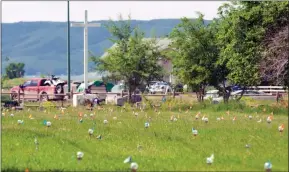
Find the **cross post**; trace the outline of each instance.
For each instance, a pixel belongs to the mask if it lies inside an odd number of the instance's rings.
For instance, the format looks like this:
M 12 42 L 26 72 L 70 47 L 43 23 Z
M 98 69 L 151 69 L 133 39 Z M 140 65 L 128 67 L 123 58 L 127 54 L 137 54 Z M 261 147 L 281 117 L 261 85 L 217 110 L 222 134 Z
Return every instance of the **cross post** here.
M 88 79 L 87 81 L 88 73 L 88 27 L 99 27 L 101 26 L 100 23 L 88 23 L 87 16 L 87 10 L 85 10 L 85 18 L 84 23 L 71 23 L 71 26 L 74 27 L 84 27 L 84 61 L 83 59 L 84 63 L 84 93 L 85 91 L 88 87 Z

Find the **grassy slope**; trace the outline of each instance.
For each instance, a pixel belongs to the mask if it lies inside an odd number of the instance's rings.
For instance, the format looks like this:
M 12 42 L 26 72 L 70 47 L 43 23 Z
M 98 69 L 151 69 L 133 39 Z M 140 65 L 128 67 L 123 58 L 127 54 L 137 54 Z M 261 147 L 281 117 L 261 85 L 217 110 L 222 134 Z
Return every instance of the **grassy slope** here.
M 9 89 L 13 87 L 13 86 L 17 86 L 24 83 L 27 79 L 23 78 L 14 78 L 16 79 L 12 79 L 4 80 L 2 87 L 2 89 Z
M 90 140 L 87 130 L 93 126 L 93 121 L 85 117 L 83 123 L 78 122 L 77 112 L 90 113 L 79 109 L 70 109 L 66 111 L 65 115 L 61 115 L 60 120 L 53 119 L 54 114 L 60 114 L 60 111 L 52 110 L 46 113 L 37 111 L 14 112 L 15 117 L 6 116 L 2 118 L 2 169 L 14 168 L 23 170 L 27 167 L 31 170 L 46 170 L 51 169 L 74 170 L 126 170 L 130 166 L 122 161 L 130 155 L 139 165 L 139 171 L 166 170 L 230 170 L 238 170 L 263 171 L 263 165 L 268 160 L 272 161 L 274 171 L 288 171 L 288 113 L 286 109 L 282 110 L 273 109 L 275 114 L 272 124 L 268 125 L 265 121 L 266 115 L 262 115 L 262 109 L 249 109 L 241 110 L 240 105 L 232 105 L 231 116 L 226 115 L 224 105 L 205 106 L 194 104 L 192 110 L 188 113 L 183 112 L 179 113 L 173 112 L 163 109 L 160 115 L 152 111 L 145 112 L 152 118 L 151 127 L 145 130 L 144 124 L 147 120 L 144 113 L 140 112 L 138 118 L 132 115 L 131 109 L 121 113 L 119 108 L 110 114 L 106 111 L 95 111 L 96 116 L 95 120 L 96 124 L 94 135 Z M 209 123 L 205 124 L 200 120 L 195 120 L 194 116 L 198 110 L 209 116 Z M 211 153 L 215 153 L 215 160 L 212 166 L 208 166 L 205 161 Z M 84 159 L 77 164 L 76 151 L 84 151 Z M 285 131 L 281 137 L 278 131 L 278 127 L 281 123 L 285 123 Z M 52 122 L 52 127 L 47 129 L 41 122 L 45 119 Z M 193 137 L 191 132 L 192 126 L 199 130 L 199 136 Z M 40 144 L 38 152 L 35 150 L 34 137 L 37 137 Z M 175 122 L 169 121 L 170 116 L 179 114 L 180 118 Z M 252 113 L 257 111 L 264 122 L 257 123 L 258 118 Z M 253 121 L 244 117 L 245 113 L 254 115 Z M 17 119 L 24 119 L 24 125 L 17 125 Z M 216 117 L 222 116 L 226 119 L 223 121 L 216 121 Z M 137 151 L 137 144 L 143 145 L 143 150 Z M 98 134 L 104 135 L 102 140 L 95 139 Z M 174 103 L 178 110 L 178 106 L 186 106 L 185 102 L 181 104 Z M 232 120 L 233 116 L 237 116 L 237 120 L 234 124 Z M 245 144 L 251 144 L 251 148 L 246 150 Z M 28 119 L 29 114 L 33 114 L 34 120 Z M 102 124 L 104 119 L 110 122 L 106 125 Z M 111 118 L 117 117 L 116 121 Z M 270 113 L 272 109 L 267 109 Z

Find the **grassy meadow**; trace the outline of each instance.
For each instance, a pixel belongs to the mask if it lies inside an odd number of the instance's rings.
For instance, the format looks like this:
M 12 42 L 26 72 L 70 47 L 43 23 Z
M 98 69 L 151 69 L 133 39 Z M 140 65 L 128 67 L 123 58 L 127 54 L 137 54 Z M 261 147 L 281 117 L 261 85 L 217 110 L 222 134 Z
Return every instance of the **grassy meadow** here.
M 31 171 L 46 171 L 50 170 L 73 171 L 128 171 L 130 165 L 123 162 L 128 156 L 132 156 L 132 160 L 139 165 L 138 171 L 264 171 L 264 163 L 270 160 L 273 166 L 272 171 L 288 171 L 288 113 L 286 108 L 277 106 L 265 105 L 261 107 L 248 106 L 244 103 L 232 103 L 228 105 L 220 104 L 212 105 L 208 103 L 200 104 L 176 100 L 172 101 L 168 100 L 156 113 L 153 109 L 135 110 L 128 106 L 122 107 L 108 106 L 90 111 L 79 108 L 68 108 L 63 111 L 51 108 L 43 111 L 38 110 L 6 111 L 2 115 L 2 171 L 23 171 L 27 168 Z M 206 164 L 206 160 L 212 153 L 216 157 L 211 165 Z M 274 113 L 272 123 L 268 124 L 265 120 L 273 110 Z M 79 162 L 75 154 L 79 151 L 84 153 L 83 159 Z M 281 135 L 278 130 L 279 124 L 285 124 L 285 129 Z M 198 130 L 198 134 L 195 138 L 192 134 L 192 127 Z M 44 120 L 51 121 L 51 127 L 47 127 L 43 124 Z M 203 114 L 209 119 L 208 124 L 201 120 Z M 91 138 L 88 133 L 89 128 L 95 129 Z M 35 136 L 39 142 L 38 151 L 34 142 Z M 200 111 L 200 118 L 196 121 L 195 116 Z M 177 121 L 170 121 L 172 115 L 176 117 Z M 224 120 L 217 121 L 217 117 L 224 116 Z M 16 120 L 23 120 L 24 124 L 18 124 Z M 145 128 L 145 122 L 149 122 L 150 126 Z M 80 120 L 79 113 L 82 113 L 82 123 Z M 248 115 L 252 115 L 253 119 L 249 120 Z M 102 135 L 102 139 L 97 139 L 98 135 Z M 246 144 L 250 144 L 250 148 L 245 148 Z M 132 111 L 138 112 L 137 117 Z M 231 120 L 236 116 L 236 121 Z M 60 117 L 55 119 L 55 115 Z M 14 117 L 9 116 L 13 113 Z M 108 123 L 104 124 L 105 119 Z M 90 117 L 91 113 L 95 115 Z M 258 122 L 261 118 L 262 122 Z

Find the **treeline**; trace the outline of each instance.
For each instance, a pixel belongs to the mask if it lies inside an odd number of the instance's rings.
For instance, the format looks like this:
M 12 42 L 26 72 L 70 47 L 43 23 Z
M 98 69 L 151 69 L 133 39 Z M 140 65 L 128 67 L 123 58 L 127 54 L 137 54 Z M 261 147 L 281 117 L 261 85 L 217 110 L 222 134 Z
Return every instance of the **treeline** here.
M 25 72 L 24 68 L 25 66 L 25 64 L 23 63 L 16 63 L 12 62 L 8 64 L 9 65 L 5 67 L 5 73 L 6 74 L 2 75 L 1 79 L 7 79 L 22 78 L 24 76 Z M 9 62 L 10 60 L 10 58 L 5 56 L 4 61 Z
M 128 86 L 130 94 L 137 88 L 151 80 L 163 78 L 164 72 L 157 64 L 160 57 L 172 60 L 173 66 L 173 72 L 180 82 L 189 86 L 193 91 L 197 92 L 199 102 L 203 100 L 205 88 L 209 85 L 213 86 L 221 92 L 225 102 L 229 99 L 231 90 L 227 83 L 241 86 L 244 91 L 249 86 L 254 86 L 262 83 L 287 86 L 288 82 L 288 2 L 262 1 L 253 1 L 251 2 L 240 1 L 223 4 L 218 10 L 218 18 L 213 20 L 210 24 L 205 24 L 204 15 L 199 12 L 197 20 L 191 20 L 183 17 L 180 24 L 173 29 L 169 36 L 172 42 L 170 46 L 170 50 L 164 52 L 160 51 L 155 39 L 147 40 L 143 39 L 145 34 L 137 27 L 132 27 L 129 21 L 125 21 L 120 17 L 121 23 L 117 25 L 113 20 L 106 26 L 112 35 L 112 41 L 118 45 L 109 50 L 106 57 L 102 58 L 96 57 L 92 57 L 92 61 L 96 64 L 96 70 L 103 72 L 107 72 L 111 77 L 124 80 Z
M 227 101 L 230 95 L 230 88 L 226 86 L 226 81 L 241 86 L 244 90 L 249 86 L 255 86 L 261 83 L 261 82 L 274 85 L 288 85 L 288 16 L 289 18 L 288 2 L 268 1 L 237 1 L 239 2 L 226 3 L 218 9 L 218 19 L 214 19 L 208 26 L 204 24 L 204 16 L 200 13 L 197 20 L 193 21 L 183 18 L 181 22 L 172 32 L 170 36 L 173 42 L 171 48 L 174 50 L 170 52 L 172 57 L 176 75 L 180 78 L 182 82 L 187 83 L 193 90 L 198 92 L 198 97 L 201 101 L 206 86 L 211 85 L 222 92 L 224 100 Z

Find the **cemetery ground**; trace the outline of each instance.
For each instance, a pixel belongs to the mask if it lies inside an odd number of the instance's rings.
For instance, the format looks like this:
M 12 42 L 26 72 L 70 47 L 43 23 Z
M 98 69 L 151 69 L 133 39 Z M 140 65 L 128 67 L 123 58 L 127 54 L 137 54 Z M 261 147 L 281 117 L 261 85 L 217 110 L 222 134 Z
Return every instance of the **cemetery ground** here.
M 288 109 L 274 104 L 275 102 L 245 100 L 240 103 L 232 102 L 227 105 L 222 103 L 218 104 L 201 103 L 176 100 L 169 100 L 160 107 L 156 113 L 154 109 L 147 109 L 143 111 L 133 109 L 126 104 L 125 108 L 105 105 L 102 109 L 96 109 L 91 112 L 82 108 L 68 108 L 64 110 L 49 108 L 44 111 L 35 110 L 11 111 L 5 111 L 2 115 L 2 171 L 23 171 L 27 169 L 31 171 L 46 171 L 50 170 L 71 171 L 129 171 L 130 165 L 123 162 L 127 157 L 132 156 L 132 161 L 138 164 L 138 171 L 245 171 L 264 171 L 264 163 L 269 161 L 273 164 L 272 171 L 288 171 Z M 213 153 L 215 158 L 211 165 L 206 164 L 206 160 Z M 77 160 L 77 151 L 84 152 L 83 160 Z M 269 125 L 266 120 L 272 111 L 273 120 Z M 281 134 L 278 128 L 282 123 L 286 127 Z M 198 130 L 198 135 L 193 137 L 192 128 Z M 208 124 L 202 120 L 203 114 L 208 118 Z M 251 103 L 264 104 L 264 106 L 250 106 Z M 93 129 L 93 133 L 90 137 L 88 129 Z M 51 121 L 51 126 L 47 128 L 47 121 Z M 149 127 L 145 128 L 145 122 L 149 122 Z M 197 120 L 196 113 L 202 112 Z M 23 120 L 23 124 L 18 124 L 18 120 Z M 38 144 L 34 144 L 36 137 Z M 106 125 L 103 120 L 107 120 Z M 216 120 L 223 117 L 224 119 Z

